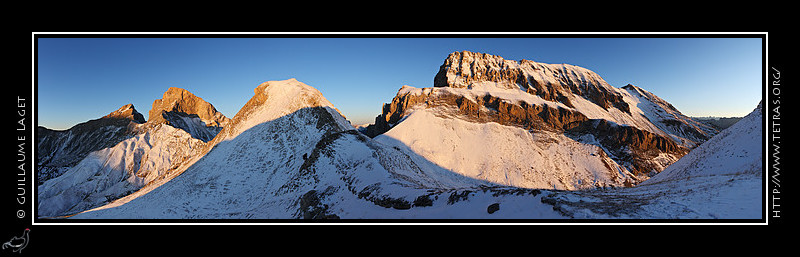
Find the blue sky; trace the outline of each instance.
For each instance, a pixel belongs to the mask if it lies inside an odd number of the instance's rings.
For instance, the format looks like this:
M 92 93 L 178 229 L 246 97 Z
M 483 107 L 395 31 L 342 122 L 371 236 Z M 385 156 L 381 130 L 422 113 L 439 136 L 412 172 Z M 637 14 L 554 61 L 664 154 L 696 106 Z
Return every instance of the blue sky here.
M 320 90 L 353 124 L 370 123 L 380 113 L 382 104 L 392 100 L 400 86 L 431 87 L 439 67 L 450 52 L 466 50 L 498 55 L 510 60 L 526 59 L 546 63 L 565 63 L 580 66 L 596 72 L 614 87 L 622 87 L 630 83 L 646 89 L 671 103 L 683 113 L 692 116 L 743 116 L 751 111 L 761 98 L 762 42 L 761 38 L 428 38 L 37 38 L 38 125 L 56 129 L 66 129 L 78 123 L 101 117 L 130 102 L 145 116 L 154 102 L 171 86 L 184 88 L 211 103 L 221 112 L 231 118 L 253 95 L 253 89 L 262 82 L 294 78 Z

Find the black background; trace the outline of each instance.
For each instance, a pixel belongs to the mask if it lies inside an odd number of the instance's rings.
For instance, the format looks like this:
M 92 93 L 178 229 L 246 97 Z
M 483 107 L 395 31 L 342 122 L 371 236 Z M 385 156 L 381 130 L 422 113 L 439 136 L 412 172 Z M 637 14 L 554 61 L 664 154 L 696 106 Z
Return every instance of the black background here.
M 184 221 L 165 224 L 144 225 L 134 221 L 126 225 L 105 225 L 78 223 L 31 224 L 32 186 L 35 172 L 29 164 L 33 160 L 31 131 L 34 127 L 30 109 L 33 104 L 35 81 L 26 82 L 27 78 L 35 78 L 33 35 L 23 31 L 11 38 L 21 46 L 13 59 L 14 67 L 5 71 L 6 77 L 2 99 L 3 139 L 0 178 L 0 244 L 22 234 L 27 227 L 31 230 L 29 244 L 20 254 L 0 249 L 0 256 L 30 255 L 37 256 L 76 254 L 98 255 L 141 254 L 183 254 L 188 253 L 211 254 L 250 253 L 254 255 L 293 254 L 309 255 L 315 252 L 326 254 L 344 253 L 393 254 L 415 254 L 434 250 L 486 250 L 490 253 L 512 253 L 504 250 L 520 250 L 524 253 L 544 253 L 541 249 L 556 249 L 570 253 L 576 250 L 590 250 L 597 253 L 618 252 L 623 249 L 650 252 L 655 249 L 671 248 L 701 242 L 725 249 L 771 249 L 790 246 L 772 240 L 788 239 L 786 223 L 792 218 L 791 212 L 783 212 L 783 218 L 769 220 L 769 224 L 747 225 L 723 223 L 715 225 L 698 225 L 692 222 L 684 223 L 671 221 L 656 225 L 633 222 L 621 225 L 614 221 L 603 221 L 586 225 L 545 225 L 532 221 L 522 221 L 525 224 L 476 222 L 478 224 L 461 224 L 452 222 L 392 223 L 310 223 L 292 221 L 287 224 L 222 224 L 200 225 Z M 766 66 L 780 67 L 782 74 L 782 99 L 792 99 L 792 76 L 799 73 L 787 65 L 790 55 L 795 55 L 795 50 L 786 46 L 793 40 L 782 20 L 763 14 L 735 24 L 747 24 L 739 28 L 726 27 L 725 31 L 768 31 L 769 61 Z M 26 138 L 25 151 L 27 155 L 26 205 L 22 208 L 16 203 L 18 134 L 17 95 L 26 99 Z M 787 178 L 792 161 L 781 156 L 783 182 L 781 191 L 785 193 L 791 190 L 791 179 Z M 791 118 L 792 101 L 782 101 L 782 114 L 786 122 Z M 783 137 L 790 137 L 793 127 L 788 123 L 782 126 Z M 16 217 L 16 209 L 24 209 L 26 216 L 23 220 Z M 783 195 L 785 207 L 792 205 L 789 195 Z M 635 16 L 614 21 L 636 22 Z M 785 140 L 781 149 L 790 151 L 789 143 Z M 721 31 L 717 29 L 701 27 L 701 31 Z M 607 30 L 601 28 L 597 31 L 620 31 L 616 29 Z M 83 31 L 65 28 L 61 31 Z M 603 248 L 585 247 L 596 244 Z M 664 31 L 684 31 L 676 28 Z M 652 31 L 637 26 L 642 31 Z M 755 23 L 759 16 L 763 19 Z M 26 60 L 31 60 L 31 67 Z

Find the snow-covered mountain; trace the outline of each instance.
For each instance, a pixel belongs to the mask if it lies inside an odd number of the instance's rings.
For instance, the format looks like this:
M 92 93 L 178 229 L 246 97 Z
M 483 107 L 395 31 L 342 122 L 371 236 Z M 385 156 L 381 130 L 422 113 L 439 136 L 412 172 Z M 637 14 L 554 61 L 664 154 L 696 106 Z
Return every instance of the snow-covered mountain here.
M 58 131 L 39 126 L 36 132 L 37 146 L 37 180 L 40 184 L 52 178 L 59 176 L 82 160 L 92 152 L 112 146 L 139 133 L 138 125 L 145 122 L 144 117 L 136 110 L 132 104 L 127 104 L 103 117 L 78 124 L 66 130 Z
M 128 126 L 124 133 L 108 133 L 108 126 L 93 127 L 83 130 L 92 139 L 67 140 L 60 145 L 61 148 L 71 149 L 81 147 L 88 142 L 100 141 L 107 143 L 89 150 L 84 157 L 72 157 L 78 162 L 50 180 L 42 181 L 37 190 L 38 206 L 38 215 L 44 217 L 68 215 L 99 206 L 130 194 L 146 185 L 165 178 L 183 163 L 203 150 L 206 140 L 214 137 L 219 130 L 219 126 L 227 123 L 227 118 L 206 102 L 183 89 L 171 88 L 164 94 L 164 99 L 156 100 L 150 112 L 150 120 L 144 122 L 142 115 L 135 111 L 131 105 L 127 105 L 101 119 L 110 119 L 117 122 L 137 117 Z M 37 149 L 40 156 L 50 156 L 60 154 L 45 147 Z M 213 119 L 200 120 L 205 110 L 213 110 Z M 51 139 L 44 137 L 40 142 L 40 146 Z M 203 108 L 187 108 L 187 106 L 203 106 Z
M 632 85 L 622 88 L 614 88 L 595 73 L 584 68 L 565 64 L 546 64 L 525 60 L 520 61 L 506 60 L 498 56 L 465 51 L 451 53 L 442 65 L 432 88 L 401 87 L 393 101 L 383 106 L 383 112 L 372 127 L 365 129 L 366 134 L 380 141 L 388 138 L 406 146 L 409 150 L 459 174 L 511 186 L 570 190 L 612 186 L 617 187 L 634 185 L 659 172 L 688 152 L 696 144 L 716 133 L 714 129 L 699 123 L 683 115 L 666 102 L 650 93 Z

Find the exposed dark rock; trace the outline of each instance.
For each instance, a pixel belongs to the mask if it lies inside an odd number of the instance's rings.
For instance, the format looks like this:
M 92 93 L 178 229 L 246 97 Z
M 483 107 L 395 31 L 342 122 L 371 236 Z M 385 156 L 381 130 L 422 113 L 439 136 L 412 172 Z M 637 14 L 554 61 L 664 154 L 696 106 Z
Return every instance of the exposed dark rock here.
M 474 192 L 468 190 L 464 190 L 462 191 L 456 191 L 452 192 L 448 198 L 447 204 L 450 205 L 460 201 L 466 200 L 468 199 L 470 194 Z
M 304 219 L 340 219 L 340 217 L 334 214 L 328 214 L 329 205 L 321 203 L 321 197 L 325 197 L 323 194 L 319 193 L 315 190 L 310 190 L 300 197 L 298 202 L 299 206 L 300 216 Z
M 487 207 L 487 212 L 490 214 L 492 214 L 500 209 L 500 204 L 498 203 L 493 203 Z
M 370 185 L 362 189 L 356 196 L 360 199 L 364 199 L 376 205 L 387 208 L 391 208 L 403 210 L 412 208 L 412 204 L 404 199 L 398 198 L 393 198 L 386 195 L 381 195 L 377 194 L 381 187 L 380 183 Z
M 374 124 L 367 127 L 365 135 L 373 137 L 386 132 L 406 115 L 405 111 L 410 109 L 414 106 L 421 104 L 428 108 L 443 106 L 453 107 L 465 119 L 477 122 L 496 122 L 500 124 L 519 127 L 527 129 L 555 131 L 562 131 L 573 128 L 587 119 L 583 114 L 559 107 L 555 108 L 544 105 L 532 105 L 525 102 L 512 103 L 498 97 L 487 94 L 479 97 L 471 98 L 461 95 L 450 94 L 445 92 L 440 92 L 436 95 L 428 94 L 417 94 L 409 93 L 396 96 L 391 104 L 384 104 L 384 113 L 378 116 Z
M 604 148 L 609 150 L 619 161 L 631 163 L 630 169 L 634 175 L 638 175 L 647 174 L 656 168 L 652 165 L 651 159 L 661 153 L 666 153 L 681 156 L 685 155 L 689 150 L 678 145 L 672 140 L 663 136 L 631 126 L 621 125 L 605 120 L 588 120 L 581 123 L 577 126 L 567 131 L 567 133 L 576 135 L 591 134 L 600 141 L 600 143 Z
M 430 195 L 420 195 L 422 196 L 418 196 L 413 203 L 413 206 L 416 207 L 432 206 L 433 205 L 433 201 L 434 200 L 430 199 Z

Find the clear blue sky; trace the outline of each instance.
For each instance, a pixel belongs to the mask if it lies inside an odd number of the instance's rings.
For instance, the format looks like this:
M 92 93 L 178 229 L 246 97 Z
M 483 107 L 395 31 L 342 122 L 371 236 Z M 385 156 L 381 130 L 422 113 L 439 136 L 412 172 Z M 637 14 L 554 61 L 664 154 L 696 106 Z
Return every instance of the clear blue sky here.
M 38 38 L 38 125 L 56 129 L 66 129 L 78 123 L 101 117 L 130 102 L 146 117 L 153 101 L 161 96 L 171 86 L 184 88 L 211 103 L 221 112 L 231 118 L 252 97 L 254 87 L 265 81 L 294 78 L 318 89 L 354 124 L 371 123 L 380 112 L 382 104 L 390 101 L 401 86 L 432 87 L 434 75 L 450 52 L 466 50 L 498 55 L 510 60 L 526 59 L 546 63 L 565 63 L 580 66 L 595 71 L 614 87 L 622 87 L 629 83 L 643 88 L 670 102 L 684 114 L 692 116 L 743 116 L 751 111 L 761 98 L 762 42 L 760 38 Z

